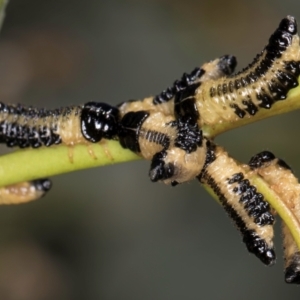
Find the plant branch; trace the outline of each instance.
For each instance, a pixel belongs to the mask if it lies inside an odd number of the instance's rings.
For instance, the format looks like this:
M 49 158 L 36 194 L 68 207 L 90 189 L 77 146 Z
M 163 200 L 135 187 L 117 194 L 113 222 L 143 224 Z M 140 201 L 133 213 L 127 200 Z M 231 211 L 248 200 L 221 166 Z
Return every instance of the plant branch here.
M 34 179 L 43 178 L 55 175 L 83 169 L 108 165 L 116 163 L 126 162 L 138 159 L 140 157 L 128 150 L 122 148 L 118 142 L 114 141 L 104 141 L 100 143 L 88 146 L 84 145 L 78 145 L 71 148 L 63 145 L 54 146 L 47 148 L 19 150 L 2 156 L 0 156 L 0 186 L 3 186 Z

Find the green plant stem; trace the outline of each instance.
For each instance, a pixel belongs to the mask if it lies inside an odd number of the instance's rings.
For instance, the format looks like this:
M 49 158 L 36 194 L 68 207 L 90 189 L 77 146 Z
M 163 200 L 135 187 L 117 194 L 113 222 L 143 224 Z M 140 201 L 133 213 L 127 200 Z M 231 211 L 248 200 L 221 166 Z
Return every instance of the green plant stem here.
M 129 150 L 123 149 L 117 141 L 105 141 L 97 144 L 87 146 L 83 145 L 78 145 L 71 148 L 62 145 L 45 148 L 20 150 L 6 155 L 0 156 L 0 186 L 3 186 L 34 179 L 47 177 L 68 172 L 89 168 L 102 166 L 135 160 L 141 158 Z

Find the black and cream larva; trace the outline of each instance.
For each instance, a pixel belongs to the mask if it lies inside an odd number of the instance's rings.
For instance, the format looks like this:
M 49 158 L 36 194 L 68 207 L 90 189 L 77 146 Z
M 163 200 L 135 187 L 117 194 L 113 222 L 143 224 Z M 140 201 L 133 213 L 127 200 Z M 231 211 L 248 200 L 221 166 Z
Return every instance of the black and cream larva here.
M 295 215 L 300 219 L 300 185 L 288 166 L 269 152 L 263 152 L 253 157 L 248 165 L 242 165 L 229 156 L 225 150 L 214 143 L 202 130 L 203 126 L 212 126 L 227 121 L 232 123 L 244 118 L 250 118 L 264 110 L 269 110 L 279 101 L 285 101 L 290 90 L 298 85 L 298 78 L 300 74 L 300 49 L 296 20 L 290 15 L 281 21 L 278 28 L 269 39 L 269 43 L 247 68 L 233 75 L 236 64 L 236 57 L 225 55 L 196 68 L 190 74 L 185 74 L 171 86 L 156 96 L 143 99 L 124 102 L 116 107 L 103 103 L 90 102 L 83 105 L 53 110 L 39 109 L 17 105 L 0 104 L 0 142 L 10 147 L 31 148 L 48 147 L 60 144 L 69 145 L 97 143 L 104 139 L 117 139 L 122 146 L 151 161 L 149 176 L 153 182 L 160 181 L 174 186 L 196 178 L 202 183 L 208 185 L 218 197 L 220 202 L 241 233 L 248 250 L 253 253 L 266 265 L 272 265 L 276 260 L 273 243 L 273 230 L 274 218 L 270 206 L 255 186 L 250 175 L 255 173 L 263 179 L 285 203 L 291 207 Z M 26 202 L 42 197 L 51 187 L 51 183 L 47 178 L 14 185 L 0 189 L 0 203 L 7 204 Z M 300 252 L 287 227 L 283 225 L 286 266 L 285 276 L 286 282 L 300 284 Z

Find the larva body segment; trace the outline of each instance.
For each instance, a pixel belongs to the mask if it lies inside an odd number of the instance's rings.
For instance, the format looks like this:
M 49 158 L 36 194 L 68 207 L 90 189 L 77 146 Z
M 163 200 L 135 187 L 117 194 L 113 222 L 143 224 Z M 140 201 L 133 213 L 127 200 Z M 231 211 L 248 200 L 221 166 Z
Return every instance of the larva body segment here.
M 236 60 L 235 56 L 225 55 L 219 58 L 205 64 L 201 68 L 197 68 L 189 74 L 183 74 L 182 78 L 174 82 L 173 86 L 164 91 L 156 97 L 151 97 L 140 100 L 126 102 L 119 105 L 120 115 L 120 124 L 118 137 L 122 146 L 131 150 L 139 154 L 146 159 L 152 159 L 149 175 L 152 181 L 162 181 L 167 184 L 171 183 L 173 185 L 191 180 L 200 173 L 205 161 L 205 154 L 206 150 L 202 143 L 202 132 L 197 123 L 198 115 L 196 115 L 192 121 L 189 115 L 194 109 L 187 106 L 185 101 L 182 109 L 187 118 L 176 116 L 176 105 L 174 113 L 174 103 L 178 94 L 182 94 L 186 95 L 186 90 L 190 93 L 195 85 L 199 86 L 203 82 L 210 79 L 216 79 L 230 74 L 234 71 L 236 64 Z
M 46 179 L 40 179 L 31 181 L 24 182 L 0 188 L 0 204 L 5 205 L 25 203 L 38 199 L 44 196 L 50 189 L 52 184 L 50 180 Z
M 262 177 L 290 209 L 292 213 L 294 213 L 298 220 L 300 219 L 300 185 L 297 178 L 296 178 L 288 165 L 283 160 L 276 158 L 270 151 L 264 151 L 252 157 L 249 163 L 249 166 Z M 300 284 L 300 252 L 292 236 L 290 231 L 286 225 L 282 222 L 283 240 L 285 267 L 285 279 L 287 283 Z
M 266 265 L 272 265 L 276 260 L 273 244 L 273 230 L 274 218 L 270 210 L 270 206 L 264 199 L 263 195 L 258 192 L 247 175 L 243 167 L 241 166 L 225 152 L 222 148 L 209 143 L 208 148 L 210 148 L 204 168 L 198 178 L 200 182 L 209 186 L 218 197 L 222 205 L 229 216 L 233 221 L 243 236 L 243 242 L 246 244 L 248 251 L 254 254 Z
M 242 118 L 250 118 L 262 109 L 269 109 L 279 101 L 286 99 L 288 91 L 297 86 L 300 73 L 300 51 L 296 20 L 293 17 L 289 16 L 281 21 L 278 28 L 270 38 L 269 43 L 265 48 L 246 69 L 230 77 L 225 77 L 215 81 L 211 80 L 205 82 L 197 89 L 195 94 L 197 109 L 200 113 L 199 125 L 208 124 L 216 124 L 225 121 L 235 121 Z
M 190 74 L 184 73 L 180 80 L 175 81 L 172 86 L 163 91 L 155 97 L 150 97 L 140 100 L 132 100 L 122 103 L 118 106 L 120 111 L 120 117 L 124 116 L 127 112 L 140 111 L 140 110 L 153 111 L 159 111 L 166 115 L 170 115 L 174 116 L 174 99 L 177 94 L 185 90 L 186 88 L 195 83 L 200 83 L 204 82 L 208 80 L 215 80 L 230 75 L 234 72 L 237 62 L 235 57 L 230 55 L 225 55 L 204 64 L 200 67 L 196 67 Z
M 30 107 L 25 107 L 21 105 L 7 105 L 0 102 L 0 143 L 4 143 L 9 147 L 14 147 L 27 148 L 27 147 L 38 148 L 44 146 L 48 147 L 53 145 L 62 144 L 70 146 L 78 144 L 86 144 L 90 142 L 98 142 L 103 138 L 113 139 L 117 133 L 118 111 L 116 108 L 104 103 L 98 103 L 90 102 L 80 106 L 72 106 L 54 110 L 38 109 Z

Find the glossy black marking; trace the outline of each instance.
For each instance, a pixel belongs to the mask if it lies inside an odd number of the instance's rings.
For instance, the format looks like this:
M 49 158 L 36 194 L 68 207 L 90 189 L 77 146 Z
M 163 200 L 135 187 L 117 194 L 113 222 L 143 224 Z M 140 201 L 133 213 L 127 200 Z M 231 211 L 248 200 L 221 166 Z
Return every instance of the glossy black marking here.
M 176 80 L 173 84 L 173 86 L 168 88 L 162 92 L 153 99 L 153 104 L 156 105 L 166 102 L 170 100 L 174 97 L 177 92 L 180 92 L 187 88 L 188 86 L 192 84 L 204 74 L 205 72 L 203 69 L 199 68 L 195 68 L 190 74 L 184 73 L 181 79 L 180 80 Z
M 178 120 L 178 124 L 177 128 L 178 130 L 177 135 L 175 141 L 175 146 L 184 150 L 188 153 L 190 153 L 196 151 L 198 147 L 201 147 L 203 138 L 202 134 L 202 130 L 200 130 L 197 124 L 192 124 L 189 122 L 183 122 L 180 120 Z
M 118 131 L 119 111 L 117 108 L 105 103 L 88 102 L 83 106 L 80 118 L 82 135 L 89 141 L 93 143 L 99 142 L 102 138 L 111 139 L 116 138 Z
M 244 176 L 242 172 L 238 172 L 240 173 L 233 174 L 231 178 L 229 180 L 228 178 L 228 183 L 231 184 L 238 182 L 239 182 L 244 179 Z
M 276 158 L 274 154 L 272 152 L 268 151 L 263 151 L 253 156 L 250 160 L 248 164 L 252 169 L 256 169 L 261 168 L 264 164 L 272 161 Z
M 296 77 L 293 74 L 285 73 L 281 71 L 279 71 L 276 75 L 281 84 L 289 90 L 290 89 L 298 86 L 298 81 Z
M 286 49 L 292 42 L 292 36 L 296 34 L 297 32 L 297 26 L 296 22 L 294 18 L 290 16 L 287 16 L 289 17 L 283 19 L 280 23 L 278 28 L 270 38 L 269 40 L 269 44 L 266 48 L 268 52 L 272 54 L 277 58 L 281 57 L 282 52 L 286 50 Z
M 153 157 L 151 163 L 149 174 L 151 181 L 156 182 L 161 180 L 165 180 L 171 178 L 174 174 L 175 168 L 174 164 L 170 163 L 165 164 L 165 159 L 167 155 L 167 151 L 163 149 L 163 151 L 156 153 Z
M 242 86 L 240 79 L 236 79 L 234 82 L 235 89 L 237 90 L 241 88 Z
M 285 69 L 296 76 L 299 76 L 300 72 L 300 62 L 292 61 L 288 62 L 286 62 L 286 64 Z
M 262 102 L 258 105 L 261 107 L 266 109 L 270 109 L 271 108 L 273 103 L 274 103 L 274 101 L 268 94 L 262 93 L 260 94 L 256 94 L 257 99 L 261 101 Z
M 212 97 L 212 98 L 216 96 L 217 94 L 216 88 L 213 86 L 210 88 L 210 97 Z
M 138 142 L 139 137 L 140 129 L 144 121 L 148 118 L 149 114 L 148 112 L 144 111 L 138 111 L 136 112 L 129 112 L 125 114 L 120 123 L 118 135 L 120 144 L 121 144 L 123 148 L 127 148 L 136 153 L 140 152 L 139 140 Z
M 286 283 L 295 284 L 300 284 L 300 271 L 299 267 L 300 263 L 300 252 L 296 252 L 298 253 L 295 253 L 291 262 L 286 268 L 285 271 L 285 279 Z
M 248 84 L 255 83 L 259 78 L 259 76 L 257 71 L 255 70 L 254 72 L 250 72 L 246 77 L 246 80 L 250 83 Z
M 234 112 L 239 118 L 243 118 L 246 114 L 246 112 L 240 108 L 237 104 L 233 103 L 232 104 L 231 102 L 230 107 L 234 109 Z
M 203 167 L 199 175 L 196 176 L 196 177 L 201 183 L 202 179 L 202 178 L 205 173 L 207 166 L 212 163 L 212 162 L 216 160 L 215 149 L 216 149 L 216 145 L 210 141 L 209 140 L 205 140 L 206 142 L 206 150 L 207 148 L 205 162 Z
M 254 222 L 258 225 L 262 226 L 269 225 L 274 225 L 274 218 L 270 211 L 270 207 L 269 203 L 265 201 L 263 195 L 257 192 L 256 188 L 252 185 L 250 183 L 248 179 L 244 179 L 244 175 L 242 173 L 238 173 L 233 175 L 228 179 L 228 183 L 231 184 L 237 183 L 233 189 L 233 192 L 238 195 L 241 195 L 239 202 L 243 204 L 245 209 L 247 212 L 249 217 L 253 218 Z
M 237 63 L 236 57 L 231 55 L 225 55 L 221 57 L 218 63 L 218 66 L 220 70 L 221 70 L 223 74 L 228 76 L 232 74 L 234 71 L 236 67 Z
M 247 106 L 243 109 L 246 111 L 251 115 L 253 116 L 254 115 L 258 112 L 258 108 L 255 105 L 251 100 L 251 99 L 247 100 L 243 100 L 242 103 L 245 106 Z
M 186 98 L 176 99 L 175 106 L 175 113 L 176 119 L 180 119 L 182 123 L 183 122 L 187 122 L 190 124 L 197 124 L 200 118 L 200 116 L 199 112 L 197 108 L 196 99 L 193 97 L 189 98 Z
M 220 188 L 216 183 L 212 177 L 205 171 L 202 176 L 202 180 L 210 186 L 218 197 L 225 210 L 229 216 L 234 222 L 240 231 L 243 237 L 243 242 L 245 243 L 248 250 L 250 252 L 257 256 L 264 264 L 269 265 L 273 264 L 276 259 L 275 253 L 273 248 L 270 248 L 266 241 L 257 235 L 255 231 L 247 228 L 247 226 L 238 213 L 228 202 L 224 195 L 221 193 Z
M 40 110 L 30 107 L 25 108 L 25 107 L 19 104 L 15 106 L 2 103 L 0 103 L 0 112 L 2 120 L 0 123 L 0 143 L 4 143 L 9 147 L 13 147 L 17 146 L 21 148 L 31 147 L 33 148 L 37 148 L 41 146 L 49 146 L 61 143 L 61 137 L 56 133 L 57 129 L 57 125 L 56 121 L 58 116 L 62 114 L 67 108 L 59 110 L 50 110 L 40 109 Z M 46 122 L 46 118 L 50 118 L 51 122 Z M 23 118 L 23 122 L 19 120 Z M 31 125 L 28 124 L 31 120 Z M 40 120 L 44 120 L 39 123 Z
M 217 92 L 218 96 L 221 96 L 223 91 L 223 88 L 221 84 L 220 83 L 217 87 Z
M 52 182 L 48 179 L 36 179 L 38 180 L 34 180 L 30 182 L 35 188 L 38 191 L 44 192 L 44 193 L 48 192 L 51 188 L 52 186 Z

